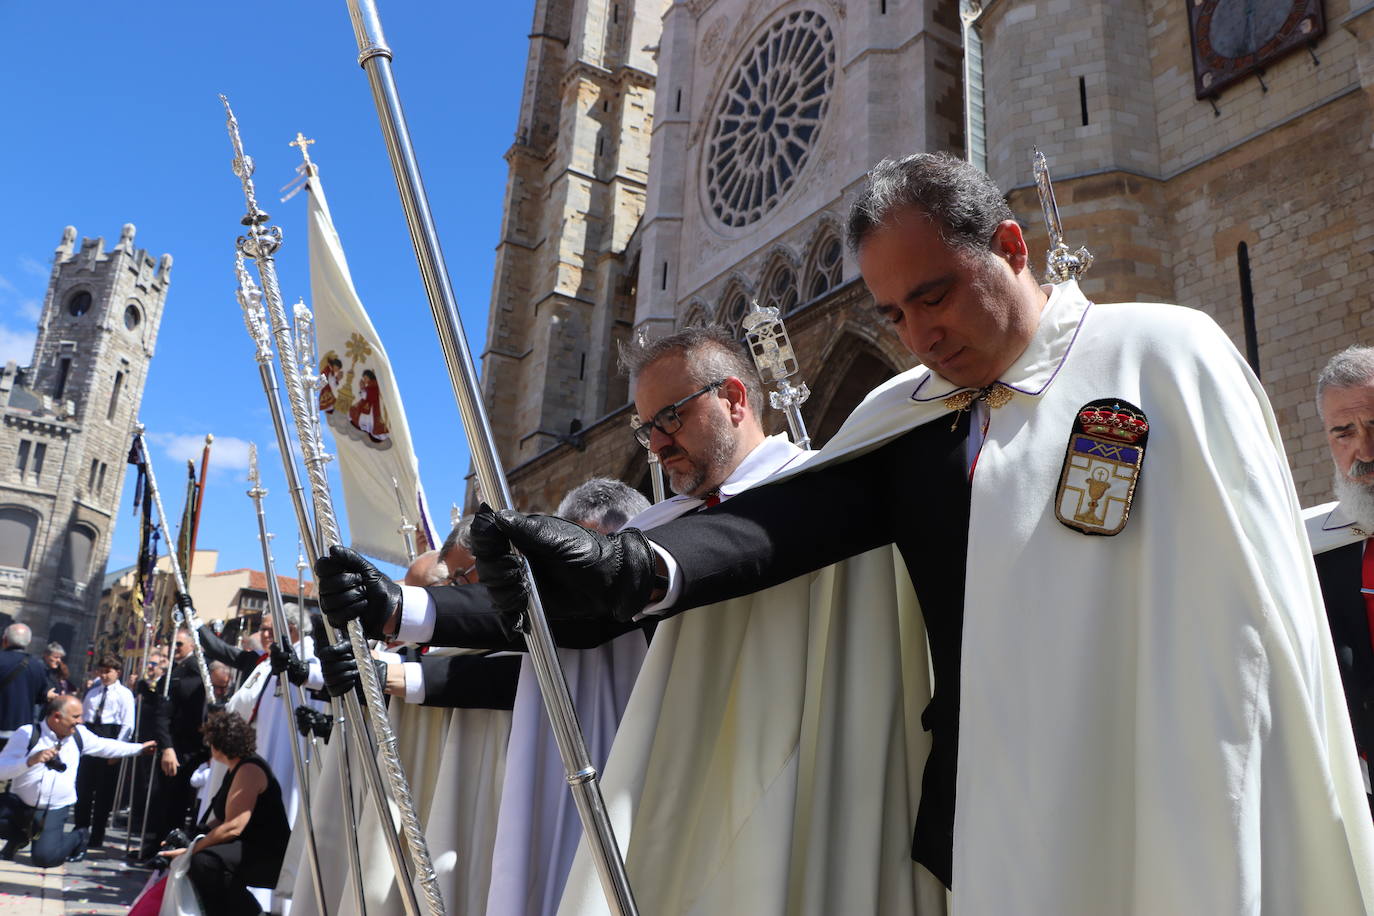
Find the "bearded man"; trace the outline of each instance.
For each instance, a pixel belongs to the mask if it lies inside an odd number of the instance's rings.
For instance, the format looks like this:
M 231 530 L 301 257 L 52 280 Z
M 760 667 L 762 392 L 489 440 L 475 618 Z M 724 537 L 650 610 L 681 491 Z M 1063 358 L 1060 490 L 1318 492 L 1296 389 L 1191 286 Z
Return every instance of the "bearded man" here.
M 1337 501 L 1309 511 L 1309 534 L 1316 557 L 1316 565 L 1357 746 L 1363 759 L 1365 786 L 1374 809 L 1374 794 L 1370 787 L 1369 759 L 1374 753 L 1374 551 L 1368 547 L 1374 530 L 1374 347 L 1352 346 L 1333 357 L 1317 376 L 1316 402 L 1333 461 L 1333 490 Z

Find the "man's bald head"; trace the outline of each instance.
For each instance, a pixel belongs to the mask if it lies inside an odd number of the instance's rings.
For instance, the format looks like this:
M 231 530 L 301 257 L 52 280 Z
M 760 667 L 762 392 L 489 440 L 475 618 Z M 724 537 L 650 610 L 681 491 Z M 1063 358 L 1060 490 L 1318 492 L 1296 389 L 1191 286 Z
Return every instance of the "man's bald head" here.
M 440 550 L 432 550 L 419 555 L 408 567 L 403 580 L 403 585 L 422 587 L 440 585 L 444 583 L 449 574 L 446 566 L 440 558 Z

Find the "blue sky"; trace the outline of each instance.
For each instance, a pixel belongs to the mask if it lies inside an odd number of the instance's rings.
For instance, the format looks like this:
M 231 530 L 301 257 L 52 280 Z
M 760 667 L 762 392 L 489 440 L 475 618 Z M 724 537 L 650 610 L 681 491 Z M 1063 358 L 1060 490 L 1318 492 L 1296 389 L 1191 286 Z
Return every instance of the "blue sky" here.
M 27 364 L 53 254 L 65 224 L 112 247 L 124 222 L 137 225 L 137 246 L 174 256 L 171 288 L 141 409 L 170 515 L 181 511 L 185 458 L 197 455 L 206 432 L 216 436 L 198 545 L 220 550 L 219 569 L 262 566 L 251 503 L 245 494 L 246 442 L 266 450 L 274 437 L 234 290 L 233 253 L 244 205 L 217 93 L 228 94 L 256 168 L 259 199 L 286 236 L 277 260 L 285 299 L 309 298 L 304 195 L 279 204 L 277 189 L 292 179 L 300 154 L 287 144 L 299 130 L 318 142 L 312 147 L 358 290 L 388 350 L 400 385 L 436 526 L 446 523 L 450 502 L 460 502 L 468 451 L 429 313 L 369 91 L 343 0 L 243 0 L 230 4 L 145 1 L 123 6 L 10 2 L 0 4 L 0 23 L 8 48 L 0 58 L 0 84 L 7 86 L 2 153 L 5 217 L 0 223 L 0 358 Z M 411 0 L 380 5 L 397 79 L 473 352 L 482 351 L 510 144 L 516 123 L 532 12 L 532 3 L 422 3 Z M 279 573 L 294 575 L 297 539 L 277 452 L 265 452 L 267 510 Z M 131 563 L 137 550 L 128 477 L 108 568 Z

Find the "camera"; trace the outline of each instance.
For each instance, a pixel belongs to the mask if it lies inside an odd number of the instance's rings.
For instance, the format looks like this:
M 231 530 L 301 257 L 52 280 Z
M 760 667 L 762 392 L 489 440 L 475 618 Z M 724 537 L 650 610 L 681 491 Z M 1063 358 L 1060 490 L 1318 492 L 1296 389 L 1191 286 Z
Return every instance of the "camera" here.
M 50 770 L 61 773 L 67 771 L 67 764 L 58 757 L 52 757 L 43 764 Z

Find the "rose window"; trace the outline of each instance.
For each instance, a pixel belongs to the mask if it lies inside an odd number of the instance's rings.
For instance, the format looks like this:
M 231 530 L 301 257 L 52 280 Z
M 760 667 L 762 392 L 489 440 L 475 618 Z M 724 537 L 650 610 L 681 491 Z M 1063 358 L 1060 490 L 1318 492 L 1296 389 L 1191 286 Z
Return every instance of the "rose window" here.
M 835 71 L 835 52 L 832 30 L 822 17 L 814 11 L 797 11 L 775 21 L 741 58 L 720 100 L 705 151 L 705 183 L 710 211 L 725 225 L 738 228 L 759 221 L 788 192 L 809 160 L 826 114 Z

